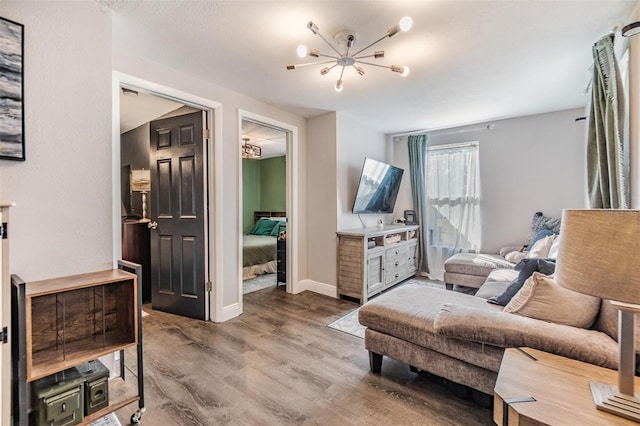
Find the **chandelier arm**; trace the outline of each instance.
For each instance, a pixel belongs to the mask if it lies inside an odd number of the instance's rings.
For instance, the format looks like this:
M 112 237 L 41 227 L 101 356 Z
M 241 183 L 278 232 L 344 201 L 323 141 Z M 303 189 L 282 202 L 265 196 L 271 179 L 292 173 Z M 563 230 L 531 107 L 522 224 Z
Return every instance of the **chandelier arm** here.
M 388 35 L 386 34 L 380 38 L 372 43 L 351 55 L 353 57 L 359 54 L 368 49 L 374 45 L 378 43 L 384 39 L 388 37 Z
M 342 66 L 341 74 L 340 75 L 339 80 L 342 80 L 343 74 L 344 74 L 345 66 Z
M 391 68 L 392 67 L 383 65 L 372 63 L 366 62 L 358 60 L 356 60 L 356 63 L 359 63 L 372 66 L 384 68 L 391 69 Z
M 317 35 L 321 37 L 321 38 L 332 50 L 336 52 L 336 53 L 339 57 L 343 56 L 325 37 L 319 32 L 317 32 Z
M 334 60 L 338 60 L 340 58 L 338 57 L 329 55 L 321 54 L 319 52 L 318 56 L 322 57 L 331 58 Z
M 369 55 L 361 56 L 357 57 L 353 56 L 352 57 L 356 62 L 360 60 L 361 59 L 370 58 L 375 57 L 375 54 L 371 54 Z
M 333 60 L 327 61 L 319 61 L 306 63 L 300 64 L 295 64 L 295 68 L 307 66 L 314 65 L 324 64 L 331 63 L 335 62 L 335 57 Z

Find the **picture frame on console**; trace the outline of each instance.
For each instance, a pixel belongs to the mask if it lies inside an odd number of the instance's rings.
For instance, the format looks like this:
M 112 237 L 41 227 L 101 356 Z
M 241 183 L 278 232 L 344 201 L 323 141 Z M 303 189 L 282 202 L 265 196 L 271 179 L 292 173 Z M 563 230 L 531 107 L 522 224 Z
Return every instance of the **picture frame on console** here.
M 408 225 L 413 225 L 417 224 L 416 221 L 416 214 L 414 210 L 404 210 L 404 214 L 405 224 Z

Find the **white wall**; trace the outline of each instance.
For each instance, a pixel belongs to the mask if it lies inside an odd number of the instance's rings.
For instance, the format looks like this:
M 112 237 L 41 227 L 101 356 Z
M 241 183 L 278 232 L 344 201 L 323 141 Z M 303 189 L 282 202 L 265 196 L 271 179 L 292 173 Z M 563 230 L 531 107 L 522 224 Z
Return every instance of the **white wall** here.
M 336 162 L 336 146 L 337 120 L 336 113 L 331 112 L 307 120 L 307 190 L 308 248 L 308 278 L 314 282 L 336 287 L 336 258 L 335 254 L 337 222 L 337 202 L 336 191 L 337 185 Z
M 387 139 L 385 135 L 366 127 L 361 123 L 343 114 L 337 114 L 337 151 L 336 155 L 337 191 L 337 230 L 343 230 L 361 228 L 362 224 L 358 216 L 351 213 L 360 175 L 365 157 L 388 163 L 387 152 Z M 391 224 L 393 215 L 382 215 L 362 214 L 361 217 L 366 226 L 375 226 L 380 218 Z
M 563 208 L 584 208 L 585 174 L 585 121 L 574 122 L 575 118 L 585 116 L 582 109 L 563 111 L 489 122 L 496 127 L 492 130 L 463 131 L 467 129 L 479 129 L 490 123 L 483 123 L 451 129 L 429 135 L 429 146 L 472 141 L 480 141 L 480 175 L 482 246 L 482 252 L 497 252 L 501 246 L 526 243 L 532 216 L 537 211 L 542 211 L 546 216 L 560 217 Z M 401 167 L 406 158 L 406 138 L 399 138 L 395 148 L 396 164 Z M 411 205 L 410 187 L 402 187 L 403 192 L 402 199 L 404 206 Z
M 18 206 L 12 210 L 11 249 L 11 271 L 27 281 L 112 268 L 111 133 L 111 12 L 95 2 L 58 2 L 2 1 L 2 16 L 24 25 L 24 89 L 26 162 L 0 161 L 0 198 L 15 201 Z

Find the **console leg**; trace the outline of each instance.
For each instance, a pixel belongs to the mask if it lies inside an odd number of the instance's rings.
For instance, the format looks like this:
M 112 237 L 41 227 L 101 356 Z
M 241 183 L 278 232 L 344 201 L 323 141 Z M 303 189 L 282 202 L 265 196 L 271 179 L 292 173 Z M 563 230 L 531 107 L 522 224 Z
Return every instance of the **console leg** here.
M 381 370 L 383 355 L 375 353 L 376 352 L 369 351 L 369 355 L 370 367 L 371 372 L 375 374 L 381 374 Z
M 453 284 L 446 284 L 445 282 L 445 286 L 446 290 L 451 290 L 449 291 L 453 290 Z

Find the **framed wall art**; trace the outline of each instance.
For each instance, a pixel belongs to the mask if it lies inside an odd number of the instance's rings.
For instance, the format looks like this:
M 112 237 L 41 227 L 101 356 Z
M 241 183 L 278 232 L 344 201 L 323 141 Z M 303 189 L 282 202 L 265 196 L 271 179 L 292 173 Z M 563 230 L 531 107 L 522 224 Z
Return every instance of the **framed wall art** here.
M 25 161 L 24 128 L 24 93 L 23 82 L 24 30 L 23 25 L 4 18 L 0 17 L 0 153 L 0 159 Z

